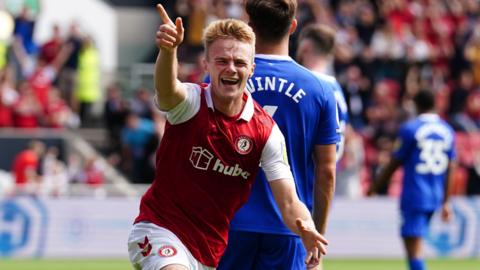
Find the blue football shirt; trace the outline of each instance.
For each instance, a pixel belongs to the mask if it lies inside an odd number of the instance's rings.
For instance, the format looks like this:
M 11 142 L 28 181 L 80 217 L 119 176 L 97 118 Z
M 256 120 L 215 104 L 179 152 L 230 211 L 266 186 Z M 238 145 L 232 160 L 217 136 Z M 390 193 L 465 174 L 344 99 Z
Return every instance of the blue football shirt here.
M 348 108 L 342 88 L 338 82 L 335 77 L 325 74 L 315 72 L 313 73 L 322 80 L 328 81 L 332 84 L 335 98 L 337 105 L 337 120 L 339 125 L 340 139 L 339 143 L 337 143 L 336 154 L 336 160 L 339 161 L 343 155 L 345 143 L 345 132 L 346 126 L 348 122 Z
M 447 178 L 447 170 L 449 161 L 455 158 L 455 138 L 453 129 L 436 114 L 421 114 L 416 118 L 402 125 L 399 131 L 399 138 L 397 144 L 397 148 L 394 152 L 393 156 L 402 162 L 404 171 L 403 186 L 400 206 L 402 210 L 410 210 L 433 211 L 441 204 L 444 197 L 445 182 Z
M 340 139 L 339 134 L 340 130 L 336 110 L 336 99 L 333 91 L 334 85 L 327 80 L 323 80 L 287 56 L 256 55 L 255 60 L 256 66 L 253 77 L 247 82 L 247 88 L 255 99 L 274 119 L 285 137 L 289 163 L 294 176 L 298 195 L 311 211 L 313 202 L 314 167 L 313 150 L 315 145 L 325 145 L 338 143 Z M 294 235 L 283 223 L 280 212 L 276 205 L 263 171 L 260 171 L 253 186 L 252 192 L 247 203 L 238 211 L 231 223 L 231 229 L 236 230 Z

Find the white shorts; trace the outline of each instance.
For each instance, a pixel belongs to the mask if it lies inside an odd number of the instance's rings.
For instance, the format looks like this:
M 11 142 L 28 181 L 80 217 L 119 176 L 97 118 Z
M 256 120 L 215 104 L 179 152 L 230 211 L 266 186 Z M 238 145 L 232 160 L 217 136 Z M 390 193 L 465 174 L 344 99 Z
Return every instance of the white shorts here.
M 128 241 L 128 247 L 129 257 L 134 269 L 141 270 L 159 270 L 163 267 L 173 264 L 177 264 L 185 266 L 190 270 L 214 270 L 215 268 L 206 266 L 197 261 L 176 235 L 164 228 L 151 223 L 139 222 L 141 223 L 134 224 L 130 233 Z

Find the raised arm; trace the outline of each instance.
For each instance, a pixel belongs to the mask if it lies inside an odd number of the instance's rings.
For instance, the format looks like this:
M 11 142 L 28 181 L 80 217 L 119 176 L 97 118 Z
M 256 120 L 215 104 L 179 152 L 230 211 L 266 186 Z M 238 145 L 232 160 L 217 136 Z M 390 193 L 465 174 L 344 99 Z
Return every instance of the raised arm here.
M 313 218 L 316 228 L 320 233 L 325 234 L 328 214 L 331 203 L 333 199 L 335 188 L 336 160 L 336 147 L 335 143 L 330 145 L 319 145 L 315 146 L 314 154 L 315 166 L 315 176 L 313 193 L 314 192 Z
M 162 5 L 158 3 L 157 10 L 162 20 L 163 24 L 159 26 L 158 30 L 156 33 L 156 44 L 160 50 L 155 63 L 154 83 L 156 91 L 157 102 L 161 110 L 167 111 L 173 108 L 186 98 L 186 88 L 178 79 L 178 70 L 177 49 L 183 40 L 184 36 L 184 30 L 181 18 L 176 18 L 175 23 L 171 20 Z

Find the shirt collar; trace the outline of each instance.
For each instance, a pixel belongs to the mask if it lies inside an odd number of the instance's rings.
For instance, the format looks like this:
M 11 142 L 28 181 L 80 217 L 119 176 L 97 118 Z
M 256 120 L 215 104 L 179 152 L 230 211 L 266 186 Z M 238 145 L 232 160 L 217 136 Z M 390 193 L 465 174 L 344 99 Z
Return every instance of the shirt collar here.
M 237 120 L 238 120 L 242 119 L 246 121 L 250 121 L 253 116 L 254 112 L 254 106 L 253 99 L 249 91 L 245 90 L 244 93 L 247 97 L 244 107 L 241 114 L 240 115 Z M 212 109 L 213 111 L 215 110 L 211 93 L 211 84 L 210 84 L 205 88 L 206 92 L 206 101 L 208 108 Z
M 429 120 L 434 120 L 439 118 L 439 116 L 437 114 L 433 113 L 423 113 L 418 116 L 420 119 Z
M 270 60 L 282 60 L 293 61 L 293 60 L 290 56 L 286 55 L 281 55 L 263 54 L 255 54 L 255 58 L 258 58 Z

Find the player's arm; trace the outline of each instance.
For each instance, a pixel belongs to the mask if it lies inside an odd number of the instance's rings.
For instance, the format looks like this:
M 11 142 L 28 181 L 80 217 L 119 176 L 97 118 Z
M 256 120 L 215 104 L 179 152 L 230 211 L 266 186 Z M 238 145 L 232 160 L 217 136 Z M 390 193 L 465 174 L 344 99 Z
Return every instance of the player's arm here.
M 325 234 L 328 214 L 331 202 L 333 199 L 335 189 L 336 157 L 336 144 L 331 144 L 329 145 L 316 145 L 314 150 L 315 172 L 314 187 L 313 191 L 314 193 L 313 197 L 314 201 L 313 210 L 313 218 L 316 228 L 320 233 Z
M 380 171 L 376 177 L 375 177 L 373 182 L 368 191 L 367 195 L 369 196 L 373 195 L 377 193 L 381 190 L 385 190 L 389 185 L 391 180 L 391 177 L 397 168 L 401 165 L 401 161 L 393 157 L 392 157 L 388 164 L 382 168 L 381 167 Z
M 283 220 L 287 227 L 302 238 L 303 243 L 307 251 L 306 263 L 310 263 L 317 264 L 321 253 L 325 254 L 326 250 L 324 245 L 327 243 L 325 239 L 315 228 L 313 221 L 307 208 L 298 198 L 295 187 L 292 174 L 288 165 L 284 138 L 277 125 L 275 125 L 265 146 L 262 152 L 261 163 L 262 167 L 269 182 L 273 195 L 282 215 Z
M 281 212 L 283 221 L 291 231 L 300 236 L 307 252 L 306 264 L 307 263 L 317 264 L 320 257 L 319 251 L 322 254 L 326 254 L 326 250 L 325 246 L 327 243 L 326 239 L 316 230 L 313 220 L 308 209 L 299 199 L 296 193 L 294 182 L 290 179 L 277 179 L 279 180 L 270 181 L 270 187 L 274 196 L 277 205 Z
M 159 108 L 162 110 L 167 111 L 173 108 L 186 98 L 187 93 L 186 88 L 178 79 L 178 70 L 177 49 L 183 40 L 184 36 L 184 30 L 181 18 L 177 18 L 174 23 L 169 17 L 162 5 L 158 3 L 157 10 L 163 22 L 159 27 L 156 33 L 156 43 L 160 50 L 155 63 L 154 83 L 156 91 L 156 96 Z
M 66 43 L 68 44 L 63 45 L 60 50 L 58 54 L 56 55 L 51 64 L 51 66 L 55 69 L 55 73 L 58 73 L 59 71 L 68 59 L 70 56 L 73 50 L 73 46 L 74 45 Z
M 340 116 L 339 105 L 335 96 L 335 84 L 324 81 L 319 86 L 322 90 L 324 97 L 318 113 L 319 115 L 318 123 L 316 128 L 314 146 L 312 156 L 315 165 L 314 174 L 313 197 L 313 217 L 317 230 L 323 234 L 325 233 L 329 208 L 334 195 L 336 171 L 336 160 L 337 154 L 336 152 L 337 144 L 340 143 L 342 130 L 340 122 Z
M 452 192 L 451 188 L 453 181 L 454 173 L 456 166 L 456 162 L 450 160 L 447 168 L 445 186 L 444 197 L 442 203 L 442 211 L 441 215 L 443 221 L 449 221 L 451 216 L 451 210 L 449 206 L 449 200 Z

